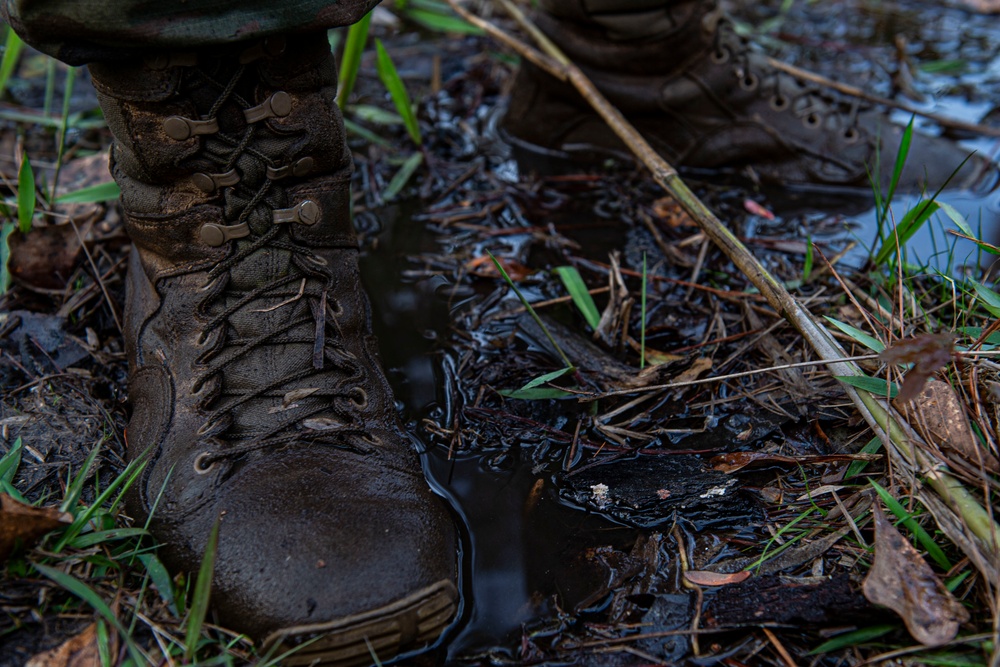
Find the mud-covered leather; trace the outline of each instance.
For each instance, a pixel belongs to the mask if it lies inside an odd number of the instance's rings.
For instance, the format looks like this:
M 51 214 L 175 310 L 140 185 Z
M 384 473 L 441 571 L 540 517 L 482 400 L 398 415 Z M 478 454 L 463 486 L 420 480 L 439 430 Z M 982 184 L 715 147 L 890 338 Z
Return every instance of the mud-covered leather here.
M 132 241 L 125 323 L 133 413 L 127 432 L 129 457 L 145 460 L 143 475 L 128 499 L 128 509 L 139 525 L 147 520 L 172 570 L 197 571 L 214 521 L 221 522 L 211 603 L 223 625 L 258 638 L 292 626 L 320 624 L 390 604 L 442 580 L 456 580 L 457 545 L 453 521 L 442 500 L 429 491 L 411 441 L 403 431 L 371 337 L 368 302 L 360 286 L 357 243 L 348 212 L 351 163 L 335 101 L 336 71 L 324 34 L 291 41 L 284 53 L 239 66 L 242 50 L 198 52 L 196 64 L 167 67 L 97 65 L 91 68 L 115 139 L 113 173 L 122 188 L 126 222 Z M 164 119 L 174 115 L 204 121 L 215 111 L 221 133 L 178 140 L 164 131 Z M 243 111 L 282 90 L 292 99 L 289 115 L 259 121 L 250 133 Z M 230 165 L 240 174 L 240 183 L 207 193 L 191 183 L 194 172 L 220 172 Z M 275 213 L 308 201 L 320 214 L 319 219 L 274 223 Z M 213 246 L 204 241 L 207 226 L 230 228 L 246 223 L 247 235 Z M 307 156 L 314 160 L 310 174 L 270 180 L 266 173 Z M 228 81 L 234 95 L 216 104 Z

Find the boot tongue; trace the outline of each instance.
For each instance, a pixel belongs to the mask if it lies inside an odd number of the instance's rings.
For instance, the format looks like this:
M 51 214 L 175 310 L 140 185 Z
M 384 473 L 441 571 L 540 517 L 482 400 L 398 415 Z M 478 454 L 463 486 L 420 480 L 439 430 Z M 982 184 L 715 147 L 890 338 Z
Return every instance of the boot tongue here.
M 346 385 L 358 374 L 348 354 L 333 341 L 321 341 L 317 359 L 317 335 L 328 336 L 329 304 L 324 303 L 325 280 L 322 275 L 307 275 L 296 263 L 309 260 L 294 257 L 294 252 L 275 246 L 288 240 L 284 229 L 275 242 L 254 252 L 231 268 L 226 292 L 212 305 L 213 315 L 238 308 L 229 314 L 223 354 L 230 360 L 222 373 L 221 391 L 215 409 L 231 411 L 232 419 L 227 440 L 266 438 L 300 428 L 306 419 L 318 420 L 331 432 L 350 421 L 349 417 L 337 414 L 334 402 L 338 396 L 348 396 L 350 388 Z M 257 298 L 244 303 L 249 293 L 267 289 Z

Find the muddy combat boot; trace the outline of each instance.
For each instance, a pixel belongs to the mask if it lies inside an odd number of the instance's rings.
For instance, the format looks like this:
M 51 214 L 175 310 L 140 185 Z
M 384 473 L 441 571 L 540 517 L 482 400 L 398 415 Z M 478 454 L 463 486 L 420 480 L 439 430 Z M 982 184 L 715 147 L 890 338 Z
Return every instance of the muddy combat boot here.
M 126 433 L 129 457 L 148 461 L 127 507 L 140 526 L 148 519 L 170 568 L 196 573 L 214 523 L 220 526 L 211 602 L 220 622 L 270 647 L 306 646 L 283 664 L 361 665 L 372 663 L 367 642 L 382 661 L 435 643 L 454 618 L 458 602 L 456 530 L 444 502 L 429 490 L 412 443 L 402 430 L 371 334 L 367 299 L 359 283 L 357 244 L 349 215 L 350 158 L 335 97 L 336 71 L 325 34 L 286 41 L 276 38 L 215 51 L 165 54 L 136 63 L 93 64 L 90 69 L 113 135 L 112 171 L 121 188 L 127 228 L 134 245 L 129 266 L 125 334 L 130 365 L 129 392 L 134 411 Z
M 888 183 L 903 130 L 876 109 L 775 69 L 740 36 L 713 0 L 541 0 L 542 11 L 535 17 L 540 28 L 590 77 L 598 89 L 616 105 L 661 155 L 675 166 L 709 169 L 752 167 L 761 183 L 870 190 L 868 171 L 878 168 L 882 184 Z M 627 149 L 569 84 L 562 84 L 525 62 L 517 76 L 503 127 L 521 161 L 545 167 L 561 161 L 615 155 L 629 156 Z M 899 186 L 904 191 L 935 190 L 957 171 L 948 187 L 985 191 L 996 185 L 997 168 L 978 157 L 944 139 L 915 135 Z

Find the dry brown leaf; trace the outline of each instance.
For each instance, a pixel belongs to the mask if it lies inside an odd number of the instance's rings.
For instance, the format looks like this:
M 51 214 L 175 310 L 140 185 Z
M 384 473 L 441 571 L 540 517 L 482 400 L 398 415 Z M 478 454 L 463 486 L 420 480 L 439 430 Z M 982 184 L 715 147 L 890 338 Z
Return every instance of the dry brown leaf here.
M 35 655 L 26 663 L 24 667 L 92 667 L 101 664 L 96 624 L 91 624 L 79 634 L 69 639 L 59 646 L 51 650 Z M 112 635 L 109 648 L 112 655 L 117 653 L 116 636 Z
M 5 562 L 18 544 L 28 547 L 32 546 L 42 537 L 53 530 L 70 524 L 73 520 L 72 516 L 55 508 L 38 508 L 23 503 L 6 494 L 0 494 L 0 563 Z
M 751 576 L 750 572 L 745 570 L 727 574 L 708 571 L 696 570 L 685 572 L 684 576 L 690 582 L 699 586 L 705 586 L 712 587 L 723 586 L 742 582 Z
M 60 224 L 58 225 L 35 225 L 28 234 L 23 234 L 18 231 L 12 233 L 9 240 L 11 249 L 10 272 L 18 280 L 31 286 L 48 289 L 62 289 L 71 276 L 82 251 L 80 239 L 71 224 Z M 87 233 L 81 229 L 81 234 Z
M 788 456 L 756 451 L 741 451 L 739 452 L 730 452 L 712 457 L 709 462 L 712 469 L 726 473 L 731 473 L 753 464 L 786 464 L 796 466 L 831 463 L 845 461 L 872 461 L 881 459 L 883 455 L 875 454 L 844 454 Z
M 693 362 L 689 368 L 681 373 L 671 381 L 674 383 L 684 383 L 693 381 L 697 379 L 712 368 L 713 360 L 708 357 L 700 357 Z
M 912 401 L 894 401 L 895 406 L 906 416 L 907 420 L 926 441 L 946 451 L 953 451 L 976 467 L 981 464 L 991 472 L 1000 472 L 1000 462 L 988 451 L 979 446 L 967 419 L 959 398 L 954 390 L 948 383 L 934 379 L 930 379 L 920 394 Z
M 921 393 L 927 379 L 948 363 L 953 356 L 955 338 L 953 334 L 946 332 L 938 334 L 923 334 L 897 341 L 878 355 L 880 360 L 893 364 L 912 364 L 912 368 L 907 372 L 896 400 L 910 401 Z
M 674 228 L 683 227 L 694 227 L 697 225 L 690 216 L 673 197 L 668 196 L 657 199 L 653 203 L 651 209 L 654 216 L 662 221 L 667 225 Z
M 492 260 L 488 255 L 482 255 L 467 261 L 464 267 L 469 274 L 486 278 L 501 278 L 500 274 Z M 496 256 L 497 260 L 513 282 L 521 282 L 532 273 L 532 269 L 515 259 L 501 256 Z
M 960 625 L 969 620 L 969 613 L 961 603 L 956 600 L 940 581 L 912 544 L 888 520 L 878 504 L 874 506 L 875 528 L 875 555 L 874 564 L 863 584 L 863 593 L 869 601 L 892 609 L 903 619 L 912 637 L 922 644 L 933 647 L 945 644 L 956 636 Z

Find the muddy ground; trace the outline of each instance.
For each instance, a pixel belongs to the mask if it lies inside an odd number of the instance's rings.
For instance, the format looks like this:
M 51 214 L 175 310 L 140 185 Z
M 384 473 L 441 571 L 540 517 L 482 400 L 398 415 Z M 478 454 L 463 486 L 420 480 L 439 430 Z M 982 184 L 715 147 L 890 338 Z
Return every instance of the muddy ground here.
M 355 136 L 355 219 L 364 240 L 364 270 L 384 360 L 405 417 L 423 445 L 428 478 L 453 504 L 465 523 L 463 620 L 439 655 L 447 664 L 788 664 L 854 664 L 889 647 L 912 645 L 900 621 L 868 604 L 858 588 L 870 561 L 870 525 L 852 533 L 842 515 L 863 515 L 874 496 L 862 477 L 845 479 L 850 455 L 872 437 L 833 378 L 816 366 L 657 390 L 642 387 L 767 368 L 813 358 L 803 344 L 677 207 L 633 164 L 599 165 L 542 176 L 516 161 L 498 131 L 513 67 L 489 41 L 475 37 L 446 38 L 405 26 L 377 26 L 420 107 L 426 162 L 400 197 L 387 202 L 382 195 L 402 160 L 413 152 L 402 129 L 354 119 L 389 142 L 385 148 Z M 0 338 L 0 456 L 20 437 L 27 451 L 14 484 L 28 499 L 56 503 L 93 446 L 102 443 L 98 480 L 103 485 L 123 468 L 126 370 L 119 327 L 128 244 L 115 206 L 81 205 L 14 241 L 16 284 L 4 298 Z M 1000 30 L 995 19 L 953 7 L 909 0 L 901 3 L 795 3 L 779 23 L 776 2 L 733 7 L 747 25 L 775 24 L 759 41 L 776 56 L 891 96 L 900 88 L 898 34 L 904 34 L 916 91 L 941 98 L 946 112 L 982 117 L 1000 100 Z M 756 189 L 743 172 L 690 184 L 779 278 L 802 280 L 808 240 L 860 285 L 864 253 L 851 247 L 872 238 L 866 197 L 826 202 Z M 0 585 L 0 665 L 14 665 L 63 641 L 94 620 L 88 607 L 42 604 L 62 594 L 36 575 L 7 568 Z M 503 394 L 563 365 L 550 342 L 488 260 L 496 255 L 580 372 L 551 382 L 569 393 L 559 398 L 517 399 Z M 59 184 L 66 192 L 106 178 L 101 155 L 109 137 L 97 121 L 74 130 Z M 53 174 L 53 130 L 6 118 L 0 135 L 8 157 L 22 144 L 41 173 Z M 814 312 L 851 320 L 854 314 L 837 281 L 818 263 L 795 292 Z M 595 336 L 551 268 L 576 266 L 608 320 Z M 36 114 L 45 102 L 44 77 L 31 72 L 28 59 L 2 110 Z M 838 631 L 888 625 L 878 643 L 811 657 L 808 653 Z M 359 102 L 391 109 L 369 61 L 365 61 Z M 648 271 L 646 344 L 650 366 L 638 368 L 643 260 Z M 71 105 L 88 120 L 96 101 L 82 79 Z M 689 571 L 714 573 L 723 587 L 690 581 Z M 995 222 L 996 200 L 966 202 L 983 208 L 987 225 Z M 996 154 L 996 144 L 970 138 L 970 145 Z M 602 396 L 582 403 L 572 395 L 581 390 Z M 12 158 L 0 170 L 16 181 Z M 166 619 L 162 605 L 148 614 Z M 884 469 L 874 460 L 865 473 Z

